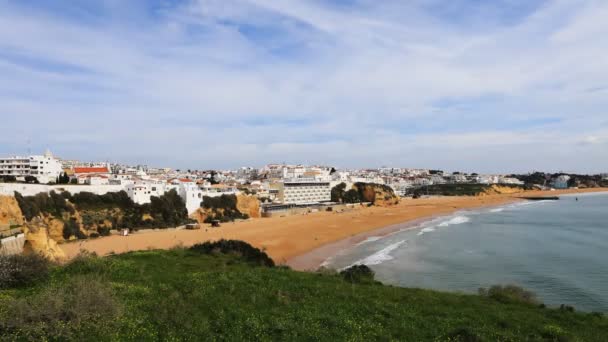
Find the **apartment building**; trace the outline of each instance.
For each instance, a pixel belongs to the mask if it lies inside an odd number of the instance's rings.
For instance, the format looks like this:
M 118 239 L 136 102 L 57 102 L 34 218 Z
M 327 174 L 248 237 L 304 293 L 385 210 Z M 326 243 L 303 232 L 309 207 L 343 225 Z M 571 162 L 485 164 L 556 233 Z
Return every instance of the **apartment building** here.
M 34 176 L 41 183 L 55 182 L 59 176 L 63 171 L 61 162 L 57 159 L 48 151 L 43 155 L 33 155 L 25 157 L 19 156 L 0 158 L 0 177 L 5 176 L 13 176 L 22 180 L 27 176 Z
M 331 201 L 331 189 L 329 181 L 319 181 L 312 178 L 300 178 L 298 179 L 286 180 L 275 185 L 278 191 L 278 200 L 285 204 L 310 204 Z

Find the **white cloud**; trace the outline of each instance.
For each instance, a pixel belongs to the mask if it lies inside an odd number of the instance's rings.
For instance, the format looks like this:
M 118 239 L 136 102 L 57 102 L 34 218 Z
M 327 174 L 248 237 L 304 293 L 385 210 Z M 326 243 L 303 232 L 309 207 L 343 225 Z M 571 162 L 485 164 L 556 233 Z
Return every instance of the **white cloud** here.
M 608 127 L 604 110 L 608 100 L 600 90 L 608 76 L 608 45 L 607 3 L 600 1 L 550 1 L 530 14 L 503 25 L 500 8 L 484 7 L 472 12 L 488 19 L 468 28 L 428 11 L 434 1 L 358 1 L 348 9 L 318 1 L 241 0 L 237 1 L 199 0 L 177 8 L 162 8 L 154 19 L 144 17 L 136 7 L 119 15 L 123 1 L 106 7 L 109 14 L 90 23 L 54 15 L 42 10 L 24 11 L 14 4 L 0 3 L 0 114 L 8 133 L 1 137 L 0 153 L 22 152 L 25 134 L 40 147 L 48 146 L 69 157 L 132 160 L 190 166 L 224 167 L 284 160 L 332 163 L 348 166 L 392 164 L 452 168 L 466 166 L 490 171 L 564 167 L 583 170 L 608 169 L 607 159 L 598 157 L 607 143 L 600 131 Z M 551 125 L 541 123 L 548 118 L 554 119 Z

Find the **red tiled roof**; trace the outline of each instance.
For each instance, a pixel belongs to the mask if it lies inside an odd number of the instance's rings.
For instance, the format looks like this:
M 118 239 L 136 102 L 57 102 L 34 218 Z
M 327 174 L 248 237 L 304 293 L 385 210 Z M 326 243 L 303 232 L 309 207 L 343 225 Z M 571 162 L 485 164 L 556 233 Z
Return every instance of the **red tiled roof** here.
M 109 171 L 107 167 L 75 167 L 74 169 L 74 173 L 76 174 L 91 173 L 109 173 Z

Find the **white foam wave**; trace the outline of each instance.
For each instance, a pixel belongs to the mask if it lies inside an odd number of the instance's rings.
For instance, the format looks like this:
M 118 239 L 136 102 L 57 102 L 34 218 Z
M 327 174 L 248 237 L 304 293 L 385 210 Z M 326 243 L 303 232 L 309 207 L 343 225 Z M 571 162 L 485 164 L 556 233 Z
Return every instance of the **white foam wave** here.
M 443 222 L 438 225 L 440 227 L 446 227 L 450 225 L 456 225 L 468 222 L 471 220 L 466 216 L 457 216 Z
M 359 260 L 347 267 L 350 267 L 356 265 L 377 265 L 382 263 L 386 261 L 392 260 L 394 258 L 389 254 L 393 251 L 398 248 L 402 245 L 407 242 L 407 240 L 403 240 L 398 242 L 394 243 L 371 255 L 365 258 Z
M 379 236 L 372 236 L 370 237 L 369 237 L 363 241 L 360 242 L 356 245 L 358 246 L 371 242 L 377 241 L 381 239 L 383 237 Z
M 503 208 L 493 208 L 495 209 L 491 209 L 490 212 L 494 213 L 501 212 L 505 209 Z
M 419 233 L 416 235 L 420 235 L 418 236 L 425 234 L 423 233 L 427 233 L 435 231 L 435 228 L 433 227 L 428 227 L 421 229 Z

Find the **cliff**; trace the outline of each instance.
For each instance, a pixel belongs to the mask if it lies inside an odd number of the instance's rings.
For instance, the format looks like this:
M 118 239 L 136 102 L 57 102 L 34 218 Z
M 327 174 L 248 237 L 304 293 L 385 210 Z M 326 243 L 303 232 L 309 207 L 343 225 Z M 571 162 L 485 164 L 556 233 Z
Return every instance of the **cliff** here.
M 238 211 L 249 216 L 251 218 L 260 218 L 260 203 L 257 197 L 243 194 L 240 194 L 235 197 L 237 197 L 237 202 L 236 206 Z
M 63 251 L 54 239 L 49 236 L 49 231 L 53 229 L 49 225 L 43 218 L 34 218 L 31 222 L 27 222 L 25 225 L 26 241 L 24 247 L 24 254 L 30 254 L 35 253 L 40 254 L 46 257 L 50 260 L 56 262 L 65 260 L 66 257 Z
M 486 195 L 507 194 L 511 194 L 523 192 L 525 190 L 521 187 L 517 186 L 508 186 L 493 184 L 483 191 L 484 192 L 479 193 L 480 196 Z
M 15 198 L 11 196 L 4 196 L 0 195 L 0 231 L 4 228 L 8 228 L 18 226 L 23 226 L 24 222 L 23 215 L 17 202 Z
M 352 187 L 359 192 L 361 201 L 364 202 L 370 202 L 377 206 L 389 206 L 394 205 L 399 203 L 399 198 L 389 186 L 379 184 L 369 183 L 357 183 Z
M 226 222 L 233 221 L 237 219 L 247 219 L 251 217 L 260 217 L 260 207 L 259 200 L 254 196 L 250 196 L 242 194 L 236 195 L 224 195 L 226 194 L 216 197 L 203 197 L 202 205 L 203 206 L 190 215 L 190 218 L 196 220 L 200 223 L 209 223 L 213 220 L 218 220 L 222 222 Z

